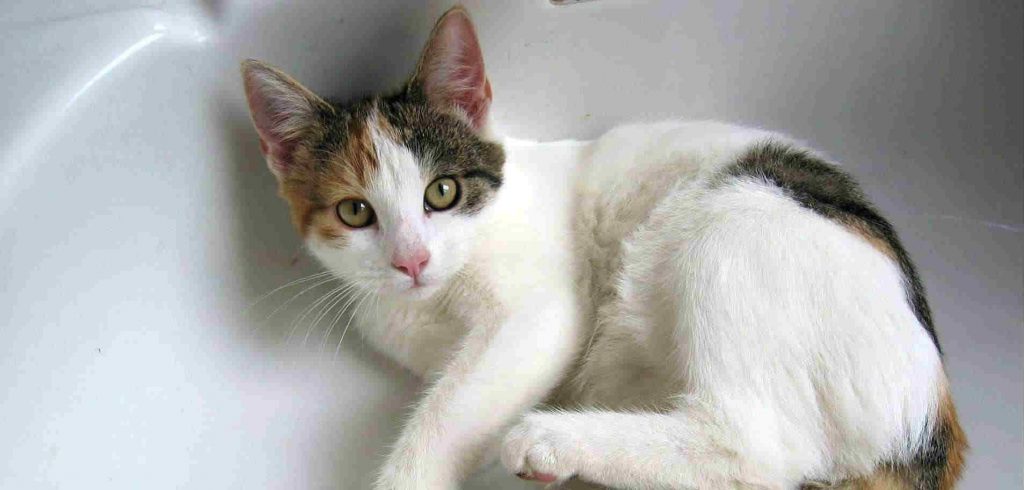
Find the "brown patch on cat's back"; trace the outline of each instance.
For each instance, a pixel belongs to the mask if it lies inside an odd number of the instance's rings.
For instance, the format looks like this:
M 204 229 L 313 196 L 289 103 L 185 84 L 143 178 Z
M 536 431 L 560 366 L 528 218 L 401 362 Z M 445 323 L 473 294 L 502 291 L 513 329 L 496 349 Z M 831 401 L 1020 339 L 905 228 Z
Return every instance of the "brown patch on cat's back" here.
M 891 260 L 898 261 L 898 256 L 884 236 L 880 236 L 870 225 L 859 219 L 855 218 L 841 219 L 841 225 L 851 232 L 859 237 Z

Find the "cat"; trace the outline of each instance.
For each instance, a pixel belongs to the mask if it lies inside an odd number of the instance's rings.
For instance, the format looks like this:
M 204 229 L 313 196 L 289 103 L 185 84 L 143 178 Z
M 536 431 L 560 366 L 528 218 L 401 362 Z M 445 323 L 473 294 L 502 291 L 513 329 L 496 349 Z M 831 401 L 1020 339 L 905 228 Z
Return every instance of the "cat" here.
M 496 448 L 510 473 L 545 484 L 577 481 L 613 488 L 794 488 L 835 485 L 850 488 L 953 489 L 961 473 L 967 442 L 958 422 L 922 283 L 891 225 L 872 207 L 851 178 L 810 149 L 780 134 L 714 122 L 668 122 L 619 126 L 592 143 L 549 151 L 563 153 L 560 165 L 496 137 L 489 117 L 492 91 L 473 24 L 464 8 L 454 7 L 439 19 L 409 82 L 397 93 L 344 103 L 328 102 L 277 69 L 250 59 L 242 65 L 245 92 L 262 151 L 309 251 L 331 272 L 380 306 L 357 311 L 355 323 L 369 343 L 430 383 L 378 474 L 376 489 L 453 489 Z

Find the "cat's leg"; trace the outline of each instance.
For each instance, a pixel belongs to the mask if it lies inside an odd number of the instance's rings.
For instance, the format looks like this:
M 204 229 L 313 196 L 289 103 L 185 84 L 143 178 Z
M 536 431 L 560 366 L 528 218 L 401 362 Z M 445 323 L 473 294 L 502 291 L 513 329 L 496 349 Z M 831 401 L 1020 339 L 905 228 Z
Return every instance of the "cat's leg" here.
M 542 298 L 538 297 L 531 305 L 504 317 L 499 313 L 502 308 L 491 308 L 490 314 L 480 310 L 476 317 L 477 327 L 472 330 L 416 407 L 379 475 L 376 488 L 383 490 L 408 489 L 455 489 L 462 478 L 478 464 L 488 445 L 493 444 L 503 430 L 525 411 L 540 401 L 558 382 L 574 355 L 578 341 L 571 296 L 548 292 Z
M 626 489 L 727 488 L 781 488 L 784 482 L 765 479 L 767 472 L 757 471 L 746 472 L 741 460 L 741 449 L 736 443 L 737 439 L 729 428 L 715 423 L 712 415 L 698 409 L 667 413 L 596 411 L 564 412 L 535 412 L 528 415 L 506 435 L 502 457 L 503 462 L 509 470 L 526 478 L 563 482 L 574 477 L 584 481 L 610 487 Z

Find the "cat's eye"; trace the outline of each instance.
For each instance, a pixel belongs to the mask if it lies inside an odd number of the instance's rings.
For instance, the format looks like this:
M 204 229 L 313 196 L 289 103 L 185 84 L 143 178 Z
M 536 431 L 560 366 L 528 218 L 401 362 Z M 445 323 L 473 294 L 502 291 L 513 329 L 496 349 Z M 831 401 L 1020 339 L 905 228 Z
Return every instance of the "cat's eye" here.
M 449 209 L 456 204 L 459 192 L 458 184 L 453 178 L 443 177 L 434 181 L 427 186 L 424 196 L 424 200 L 429 209 L 435 211 L 441 211 Z
M 375 219 L 375 214 L 372 208 L 366 201 L 355 199 L 346 199 L 339 202 L 336 207 L 336 211 L 339 218 L 346 225 L 352 228 L 360 228 L 368 226 L 374 223 Z

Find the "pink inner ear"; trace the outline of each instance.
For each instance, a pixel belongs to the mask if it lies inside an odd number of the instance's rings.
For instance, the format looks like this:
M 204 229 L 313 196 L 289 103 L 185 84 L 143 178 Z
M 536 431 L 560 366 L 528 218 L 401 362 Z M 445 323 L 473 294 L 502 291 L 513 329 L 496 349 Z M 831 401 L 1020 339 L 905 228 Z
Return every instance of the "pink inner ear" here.
M 286 122 L 286 117 L 279 104 L 272 100 L 273 94 L 265 82 L 260 80 L 258 75 L 251 71 L 246 73 L 244 82 L 247 99 L 255 127 L 259 136 L 261 152 L 271 158 L 273 165 L 271 169 L 276 175 L 282 175 L 291 164 L 291 155 L 295 143 L 287 140 L 280 130 Z
M 453 93 L 451 103 L 460 108 L 469 116 L 472 126 L 476 129 L 481 129 L 485 123 L 491 100 L 491 89 L 489 81 L 484 74 L 482 64 L 478 70 L 468 65 L 465 69 L 467 80 L 474 80 L 473 84 L 467 84 L 467 89 Z
M 425 53 L 423 86 L 428 99 L 435 104 L 443 106 L 454 106 L 465 112 L 474 128 L 479 130 L 485 125 L 492 96 L 490 84 L 485 73 L 483 56 L 472 23 L 464 11 L 454 10 L 444 16 L 437 27 Z
M 270 144 L 261 137 L 260 140 L 262 153 L 271 158 L 272 171 L 278 175 L 283 175 L 289 168 L 292 164 L 291 158 L 294 145 L 285 143 L 274 144 Z

